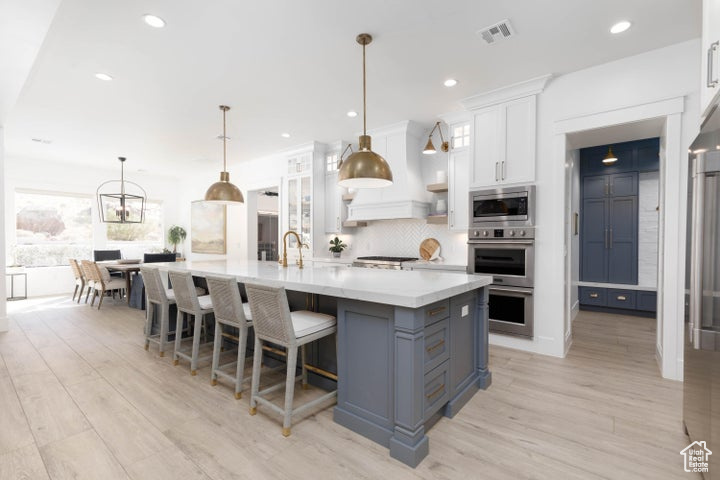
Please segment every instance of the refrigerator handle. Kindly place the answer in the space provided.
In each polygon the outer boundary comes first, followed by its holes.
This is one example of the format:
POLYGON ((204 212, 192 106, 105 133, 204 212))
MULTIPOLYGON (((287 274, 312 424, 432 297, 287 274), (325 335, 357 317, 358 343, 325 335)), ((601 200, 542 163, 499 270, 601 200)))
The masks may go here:
POLYGON ((699 153, 693 161, 692 171, 693 179, 692 219, 691 240, 690 306, 690 313, 689 324, 691 345, 696 349, 700 348, 699 336, 701 323, 703 259, 702 250, 703 244, 704 212, 702 201, 704 197, 704 175, 698 167, 703 160, 703 153, 699 153))

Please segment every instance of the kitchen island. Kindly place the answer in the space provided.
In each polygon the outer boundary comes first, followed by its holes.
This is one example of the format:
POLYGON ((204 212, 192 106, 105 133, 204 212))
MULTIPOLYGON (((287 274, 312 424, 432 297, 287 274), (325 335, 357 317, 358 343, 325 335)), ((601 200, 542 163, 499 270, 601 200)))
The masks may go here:
MULTIPOLYGON (((397 271, 325 266, 315 268, 310 261, 302 270, 295 266, 284 268, 273 262, 189 261, 180 263, 152 264, 163 270, 188 270, 198 277, 209 275, 232 275, 238 282, 286 287, 292 304, 294 292, 305 295, 305 304, 299 306, 337 315, 338 322, 337 345, 337 363, 330 361, 337 370, 338 401, 333 413, 336 422, 389 448, 391 456, 414 468, 429 452, 429 441, 426 432, 441 416, 453 417, 478 390, 487 388, 492 380, 488 367, 488 328, 487 287, 492 281, 492 277, 433 271, 397 271)), ((314 352, 313 358, 327 361, 327 352, 314 352)))

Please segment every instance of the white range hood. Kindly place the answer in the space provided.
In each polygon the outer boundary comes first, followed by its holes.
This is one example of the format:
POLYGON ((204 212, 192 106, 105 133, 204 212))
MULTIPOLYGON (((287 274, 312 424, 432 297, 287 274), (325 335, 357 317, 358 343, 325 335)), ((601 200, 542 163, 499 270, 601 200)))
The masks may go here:
POLYGON ((362 189, 358 190, 353 201, 348 207, 348 221, 364 221, 394 219, 425 218, 429 215, 431 197, 424 185, 421 166, 423 141, 428 132, 420 125, 411 121, 404 121, 399 123, 369 131, 368 133, 372 138, 372 150, 384 157, 391 167, 394 183, 388 187, 373 189, 362 189))

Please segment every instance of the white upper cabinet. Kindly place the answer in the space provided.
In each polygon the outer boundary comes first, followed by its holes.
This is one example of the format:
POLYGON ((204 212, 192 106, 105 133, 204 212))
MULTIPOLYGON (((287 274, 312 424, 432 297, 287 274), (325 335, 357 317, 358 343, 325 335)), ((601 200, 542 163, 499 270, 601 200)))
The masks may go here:
POLYGON ((700 110, 703 118, 709 113, 709 109, 715 102, 720 90, 720 0, 703 0, 702 58, 701 61, 702 66, 700 94, 701 104, 700 110))
POLYGON ((450 124, 450 149, 448 159, 448 226, 450 230, 464 232, 468 230, 469 218, 470 162, 472 121, 470 119, 450 124))
POLYGON ((535 178, 536 132, 536 94, 484 108, 474 113, 474 156, 471 187, 478 187, 502 184, 533 182, 535 178))
POLYGON ((536 125, 537 95, 542 92, 551 76, 546 75, 496 90, 476 95, 461 102, 472 115, 472 127, 470 165, 470 189, 509 184, 530 183, 535 182, 536 140, 536 125))
MULTIPOLYGON (((343 150, 336 148, 332 148, 326 153, 325 160, 325 172, 324 185, 325 191, 324 214, 324 229, 326 234, 338 234, 343 232, 343 223, 347 216, 347 208, 343 199, 343 195, 347 191, 338 184, 338 167, 340 156, 343 150)), ((343 142, 342 147, 346 146, 343 142)))

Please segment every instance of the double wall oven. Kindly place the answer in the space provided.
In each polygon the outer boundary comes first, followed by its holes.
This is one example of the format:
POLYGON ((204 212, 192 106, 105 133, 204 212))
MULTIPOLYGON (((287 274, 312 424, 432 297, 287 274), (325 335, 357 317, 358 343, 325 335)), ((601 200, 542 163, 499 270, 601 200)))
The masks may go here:
POLYGON ((534 250, 535 244, 534 214, 535 186, 528 186, 470 192, 471 228, 468 235, 468 273, 489 275, 493 275, 493 283, 489 288, 489 319, 491 332, 516 335, 533 338, 533 329, 534 250))

